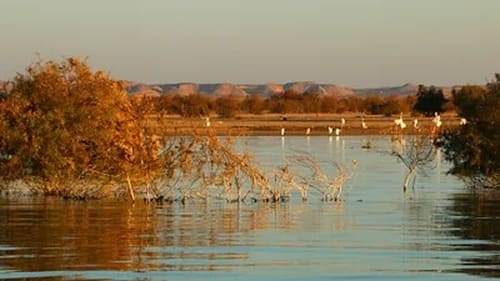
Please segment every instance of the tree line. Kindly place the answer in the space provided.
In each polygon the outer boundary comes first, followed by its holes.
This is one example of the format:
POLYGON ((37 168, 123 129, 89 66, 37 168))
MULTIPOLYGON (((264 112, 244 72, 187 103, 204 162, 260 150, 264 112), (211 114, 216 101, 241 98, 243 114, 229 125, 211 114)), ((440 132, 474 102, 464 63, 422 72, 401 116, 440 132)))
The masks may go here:
POLYGON ((431 116, 435 112, 454 111, 454 105, 452 101, 445 98, 441 90, 434 87, 420 86, 417 95, 399 96, 372 95, 343 97, 333 96, 327 96, 309 92, 299 93, 288 89, 284 93, 266 97, 257 94, 253 94, 246 97, 239 97, 229 96, 215 97, 199 94, 191 94, 186 96, 176 95, 166 95, 158 97, 146 97, 154 106, 156 112, 164 114, 177 114, 183 117, 193 117, 206 116, 212 113, 216 113, 223 118, 230 118, 242 113, 254 114, 273 113, 285 114, 290 113, 311 113, 315 114, 326 113, 361 112, 365 113, 389 116, 394 114, 415 112, 431 116))

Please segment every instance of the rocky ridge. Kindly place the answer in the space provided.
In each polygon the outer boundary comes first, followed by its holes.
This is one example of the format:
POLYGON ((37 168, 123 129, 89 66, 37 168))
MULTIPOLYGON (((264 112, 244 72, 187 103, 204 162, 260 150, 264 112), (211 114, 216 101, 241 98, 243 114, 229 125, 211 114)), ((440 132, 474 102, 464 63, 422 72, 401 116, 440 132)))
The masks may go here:
POLYGON ((405 84, 401 86, 392 87, 370 88, 356 89, 335 84, 319 83, 312 81, 296 81, 282 84, 275 83, 257 84, 210 83, 204 83, 200 84, 188 82, 167 84, 149 84, 129 82, 127 89, 130 95, 144 95, 151 96, 170 95, 174 94, 183 96, 187 96, 191 94, 199 94, 217 97, 228 96, 244 97, 255 94, 267 97, 281 94, 288 90, 300 93, 315 93, 321 96, 331 96, 344 97, 373 94, 388 95, 400 95, 405 96, 417 93, 418 86, 414 84, 405 84))

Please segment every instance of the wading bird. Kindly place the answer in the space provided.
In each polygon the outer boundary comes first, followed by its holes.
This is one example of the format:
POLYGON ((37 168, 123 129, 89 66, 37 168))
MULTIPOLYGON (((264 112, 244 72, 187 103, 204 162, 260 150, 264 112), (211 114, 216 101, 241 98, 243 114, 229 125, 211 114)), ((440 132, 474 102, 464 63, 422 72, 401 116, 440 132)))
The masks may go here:
POLYGON ((435 111, 435 116, 432 121, 433 122, 434 122, 436 127, 438 128, 441 127, 442 124, 440 115, 436 112, 435 111))
POLYGON ((399 118, 394 120, 394 123, 402 129, 406 128, 406 124, 403 119, 402 117, 403 113, 401 111, 399 118))

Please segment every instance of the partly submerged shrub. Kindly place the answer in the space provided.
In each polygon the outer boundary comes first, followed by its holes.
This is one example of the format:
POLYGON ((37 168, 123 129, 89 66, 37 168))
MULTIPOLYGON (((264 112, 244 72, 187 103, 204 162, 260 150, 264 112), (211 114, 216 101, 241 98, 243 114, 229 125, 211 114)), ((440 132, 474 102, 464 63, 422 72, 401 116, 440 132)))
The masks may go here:
POLYGON ((58 193, 72 182, 98 178, 112 180, 140 175, 146 170, 150 172, 158 171, 161 166, 157 158, 159 149, 158 140, 148 135, 141 123, 142 118, 131 104, 122 83, 111 79, 104 71, 93 72, 81 59, 69 58, 61 62, 47 61, 39 61, 28 67, 26 73, 17 75, 0 93, 0 178, 4 180, 24 179, 28 177, 38 181, 46 193, 58 193))

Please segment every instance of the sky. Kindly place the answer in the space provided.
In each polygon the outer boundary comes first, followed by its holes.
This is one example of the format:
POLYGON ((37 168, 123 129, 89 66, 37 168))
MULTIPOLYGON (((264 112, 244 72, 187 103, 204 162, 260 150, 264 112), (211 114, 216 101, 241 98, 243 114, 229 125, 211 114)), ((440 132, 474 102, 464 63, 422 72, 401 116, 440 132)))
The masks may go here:
POLYGON ((85 57, 93 69, 105 69, 113 78, 151 83, 195 82, 200 83, 216 82, 253 83, 300 81, 314 81, 356 87, 396 86, 409 82, 431 85, 483 84, 500 71, 500 0, 206 0, 0 0, 0 80, 12 79, 16 73, 23 73, 26 67, 40 55, 44 59, 60 60, 70 56, 85 57))

